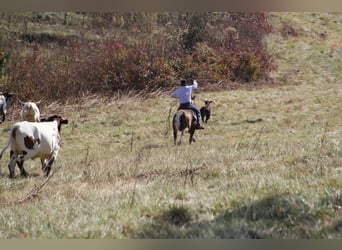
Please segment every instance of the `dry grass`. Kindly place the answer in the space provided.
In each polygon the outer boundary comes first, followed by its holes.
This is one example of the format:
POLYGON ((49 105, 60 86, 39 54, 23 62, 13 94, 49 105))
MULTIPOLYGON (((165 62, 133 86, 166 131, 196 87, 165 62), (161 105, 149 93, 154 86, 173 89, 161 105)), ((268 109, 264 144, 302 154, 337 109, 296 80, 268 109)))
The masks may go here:
POLYGON ((342 61, 341 57, 342 49, 342 42, 341 29, 342 17, 341 13, 272 13, 270 19, 274 26, 275 32, 268 37, 267 42, 268 51, 275 57, 278 68, 272 77, 278 82, 297 84, 304 83, 320 83, 324 82, 335 83, 339 84, 342 77, 342 61), (295 32, 285 37, 281 35, 281 31, 285 24, 290 26, 295 32))
MULTIPOLYGON (((340 238, 341 202, 341 141, 342 137, 341 122, 342 91, 334 85, 327 86, 313 85, 300 85, 290 87, 268 88, 251 91, 241 90, 229 92, 199 93, 200 97, 213 99, 213 115, 205 130, 196 132, 197 142, 190 147, 184 139, 182 146, 173 146, 171 133, 165 138, 168 109, 173 101, 166 95, 145 99, 134 97, 95 102, 95 106, 87 105, 67 105, 61 110, 72 122, 63 128, 63 147, 54 168, 62 167, 56 174, 32 200, 19 204, 11 203, 21 199, 35 186, 45 181, 37 162, 29 161, 25 165, 31 177, 24 179, 8 180, 5 166, 7 159, 2 159, 1 191, 2 217, 0 233, 3 238, 23 237, 36 238, 165 238, 217 238, 253 238, 257 237, 276 238, 340 238)), ((3 132, 2 145, 7 132, 3 132)))
MULTIPOLYGON (((169 109, 173 113, 177 107, 168 94, 158 93, 148 98, 140 96, 115 96, 111 99, 95 97, 59 105, 52 104, 43 108, 44 114, 60 112, 71 121, 62 130, 63 146, 53 169, 61 168, 33 198, 19 204, 19 200, 45 181, 38 161, 26 161, 25 166, 30 174, 29 178, 8 180, 7 157, 1 159, 0 192, 0 238, 341 238, 342 204, 342 146, 342 97, 341 80, 339 72, 320 70, 321 79, 311 82, 313 75, 304 73, 302 84, 269 88, 259 88, 252 91, 243 89, 231 91, 197 93, 197 106, 202 99, 212 99, 212 116, 205 129, 195 132, 197 142, 189 146, 186 139, 181 146, 174 146, 168 122, 169 109), (336 77, 337 82, 328 80, 329 76, 336 77)), ((11 121, 4 123, 0 138, 0 145, 5 145, 11 121)), ((280 68, 277 74, 282 77, 299 59, 284 71, 280 68)), ((300 50, 296 49, 287 56, 292 58, 300 50)), ((292 61, 283 57, 278 57, 279 61, 292 61)), ((270 44, 271 49, 276 49, 275 44, 270 44)), ((280 43, 278 49, 282 51, 280 43)))

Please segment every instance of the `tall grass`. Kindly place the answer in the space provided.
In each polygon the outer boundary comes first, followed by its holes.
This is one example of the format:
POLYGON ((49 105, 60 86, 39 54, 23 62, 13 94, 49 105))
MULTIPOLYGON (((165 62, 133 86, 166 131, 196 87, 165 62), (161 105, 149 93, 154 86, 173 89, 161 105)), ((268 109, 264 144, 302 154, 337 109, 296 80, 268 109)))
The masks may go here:
MULTIPOLYGON (((181 146, 174 146, 171 135, 165 136, 168 107, 173 101, 164 95, 146 99, 131 97, 96 102, 94 107, 68 105, 60 109, 72 122, 63 129, 63 147, 54 169, 61 167, 37 195, 23 203, 15 203, 44 181, 38 161, 27 161, 26 167, 31 176, 25 179, 9 180, 5 166, 7 159, 2 159, 1 182, 1 238, 21 237, 40 238, 268 238, 340 238, 341 208, 341 119, 340 110, 335 108, 341 105, 341 91, 333 86, 323 88, 319 86, 311 88, 316 95, 326 97, 318 103, 306 86, 261 89, 252 92, 244 90, 230 92, 198 93, 203 98, 214 99, 213 115, 205 130, 196 132, 197 142, 190 146, 185 139, 181 146)), ((6 141, 3 135, 2 144, 6 141)))

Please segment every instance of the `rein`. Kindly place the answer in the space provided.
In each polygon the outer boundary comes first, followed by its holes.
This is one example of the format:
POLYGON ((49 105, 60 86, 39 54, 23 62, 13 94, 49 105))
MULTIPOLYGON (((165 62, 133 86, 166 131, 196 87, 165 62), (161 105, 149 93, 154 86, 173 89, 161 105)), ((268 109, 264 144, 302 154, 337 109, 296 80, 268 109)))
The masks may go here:
POLYGON ((171 127, 170 121, 172 108, 173 105, 171 103, 168 116, 166 120, 166 127, 164 136, 167 137, 170 131, 171 127))

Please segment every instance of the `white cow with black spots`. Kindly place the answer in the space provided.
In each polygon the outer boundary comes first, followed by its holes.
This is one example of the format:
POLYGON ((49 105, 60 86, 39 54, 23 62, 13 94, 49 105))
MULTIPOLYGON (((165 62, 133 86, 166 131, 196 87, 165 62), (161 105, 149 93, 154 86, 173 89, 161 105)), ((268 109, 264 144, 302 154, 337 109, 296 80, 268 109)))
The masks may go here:
POLYGON ((6 118, 7 112, 8 104, 10 97, 11 97, 15 94, 13 93, 0 93, 0 114, 2 115, 2 119, 1 122, 4 122, 6 118))
POLYGON ((61 138, 60 133, 62 124, 67 124, 69 120, 63 119, 61 116, 55 115, 43 120, 40 123, 23 121, 15 124, 11 127, 10 132, 9 139, 7 144, 0 153, 0 159, 7 148, 10 146, 10 159, 8 165, 10 178, 14 177, 16 163, 21 171, 21 176, 28 176, 23 166, 24 161, 31 159, 40 158, 41 160, 43 173, 44 171, 47 177, 50 172, 52 164, 57 158, 61 145, 61 138))

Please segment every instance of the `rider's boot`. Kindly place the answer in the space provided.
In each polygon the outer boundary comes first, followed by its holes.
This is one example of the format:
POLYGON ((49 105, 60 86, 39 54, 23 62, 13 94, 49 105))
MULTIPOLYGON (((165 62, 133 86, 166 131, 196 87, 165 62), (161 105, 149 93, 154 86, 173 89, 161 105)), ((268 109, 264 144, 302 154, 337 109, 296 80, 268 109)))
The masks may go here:
POLYGON ((203 125, 202 127, 198 122, 196 128, 197 130, 201 129, 204 129, 203 125))

